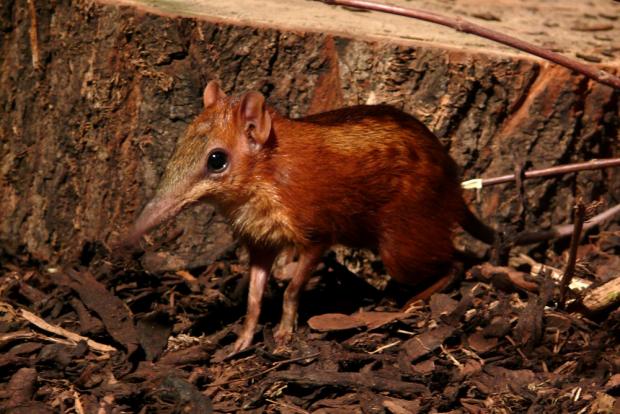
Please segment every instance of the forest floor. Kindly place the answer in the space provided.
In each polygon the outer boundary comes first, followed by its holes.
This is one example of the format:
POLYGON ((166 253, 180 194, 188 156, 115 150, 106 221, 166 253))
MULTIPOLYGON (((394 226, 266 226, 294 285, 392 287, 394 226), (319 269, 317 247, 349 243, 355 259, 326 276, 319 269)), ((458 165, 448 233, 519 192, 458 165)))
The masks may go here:
MULTIPOLYGON (((396 288, 378 289, 377 263, 357 262, 359 275, 353 274, 332 255, 325 256, 302 298, 299 329, 288 349, 276 348, 271 334, 277 321, 285 281, 273 277, 263 308, 262 324, 251 349, 228 357, 244 316, 247 279, 243 262, 234 251, 207 267, 189 272, 150 274, 140 269, 139 261, 114 263, 103 248, 95 246, 79 266, 56 268, 30 262, 27 257, 7 259, 0 267, 0 412, 21 413, 196 413, 221 412, 294 413, 452 413, 519 412, 611 413, 620 410, 620 310, 612 308, 594 314, 583 312, 582 293, 572 293, 566 311, 558 307, 557 285, 547 272, 536 271, 534 259, 521 255, 511 260, 512 267, 499 268, 483 262, 468 268, 462 281, 446 292, 433 295, 429 301, 405 304, 410 296, 396 288)), ((620 265, 620 230, 593 235, 579 249, 577 274, 582 282, 598 285, 617 276, 620 265)), ((560 254, 545 252, 548 266, 564 268, 567 252, 560 254)))
MULTIPOLYGON (((302 295, 298 330, 288 349, 277 348, 272 334, 280 314, 286 271, 271 279, 258 332, 251 348, 239 354, 229 355, 244 318, 248 282, 246 260, 241 249, 231 250, 209 265, 187 271, 152 273, 143 269, 139 258, 120 261, 98 244, 86 247, 79 263, 51 266, 25 256, 0 257, 0 413, 263 413, 512 413, 620 413, 620 310, 617 304, 595 312, 586 310, 584 300, 592 289, 620 277, 620 225, 606 231, 588 236, 578 250, 577 275, 581 284, 570 296, 566 308, 560 307, 557 282, 551 276, 563 274, 568 258, 568 242, 557 242, 511 258, 509 266, 499 268, 483 260, 464 264, 463 278, 455 285, 423 302, 409 302, 413 294, 386 282, 379 263, 342 252, 327 254, 302 295), (548 271, 538 269, 543 261, 548 271)), ((620 59, 620 2, 611 0, 551 2, 547 0, 423 0, 415 6, 465 18, 587 61, 617 67, 620 59)), ((448 29, 398 17, 333 8, 307 0, 182 1, 187 9, 179 9, 180 0, 108 0, 107 3, 136 5, 159 13, 218 17, 225 22, 266 27, 298 29, 391 40, 407 43, 424 42, 471 51, 477 48, 506 52, 506 48, 448 29)), ((396 4, 411 6, 413 1, 393 0, 396 4)))

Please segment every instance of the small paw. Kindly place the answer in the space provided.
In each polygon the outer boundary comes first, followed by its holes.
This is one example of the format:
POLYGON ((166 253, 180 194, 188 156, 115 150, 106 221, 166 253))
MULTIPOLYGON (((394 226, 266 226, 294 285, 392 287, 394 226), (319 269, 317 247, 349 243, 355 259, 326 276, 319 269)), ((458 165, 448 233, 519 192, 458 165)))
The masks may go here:
POLYGON ((251 345, 253 337, 253 335, 244 333, 242 333, 238 338, 234 344, 232 350, 232 352, 228 355, 230 356, 234 355, 246 349, 251 345))
POLYGON ((274 334, 274 338, 276 345, 275 349, 272 351, 276 355, 289 355, 293 349, 289 346, 293 338, 293 329, 283 329, 280 325, 274 334))
POLYGON ((276 343, 279 347, 288 345, 292 341, 293 337, 293 329, 290 327, 286 327, 280 324, 277 329, 274 335, 274 339, 276 343))

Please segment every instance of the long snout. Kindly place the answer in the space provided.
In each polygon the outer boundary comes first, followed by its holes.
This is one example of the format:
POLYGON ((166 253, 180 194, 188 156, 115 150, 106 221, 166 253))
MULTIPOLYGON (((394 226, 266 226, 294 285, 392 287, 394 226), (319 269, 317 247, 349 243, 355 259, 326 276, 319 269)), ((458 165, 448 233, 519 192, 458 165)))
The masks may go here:
POLYGON ((177 215, 181 210, 184 204, 174 197, 156 197, 148 202, 130 229, 123 238, 123 244, 126 246, 136 246, 140 240, 147 232, 177 215))

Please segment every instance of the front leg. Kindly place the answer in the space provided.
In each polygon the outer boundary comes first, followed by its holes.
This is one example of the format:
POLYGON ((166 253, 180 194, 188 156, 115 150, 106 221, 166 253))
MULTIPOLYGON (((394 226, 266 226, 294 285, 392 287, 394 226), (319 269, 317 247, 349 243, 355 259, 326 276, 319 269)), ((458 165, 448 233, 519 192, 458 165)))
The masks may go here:
POLYGON ((277 255, 277 251, 270 249, 264 249, 253 247, 249 247, 250 263, 250 283, 247 304, 247 311, 243 328, 233 348, 233 353, 241 351, 247 348, 251 344, 260 315, 262 299, 266 285, 274 259, 277 255))
POLYGON ((274 336, 278 344, 282 345, 290 340, 296 323, 299 300, 299 294, 308 281, 313 271, 326 248, 322 244, 301 250, 299 260, 294 275, 286 289, 284 294, 282 319, 274 336))

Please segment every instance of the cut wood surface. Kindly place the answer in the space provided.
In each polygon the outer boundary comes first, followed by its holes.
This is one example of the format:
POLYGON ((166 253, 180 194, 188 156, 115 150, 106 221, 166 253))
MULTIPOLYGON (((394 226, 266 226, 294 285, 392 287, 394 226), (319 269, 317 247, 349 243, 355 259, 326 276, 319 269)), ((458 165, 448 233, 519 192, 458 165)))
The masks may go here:
MULTIPOLYGON (((522 53, 447 29, 399 17, 357 12, 308 1, 223 2, 134 2, 137 7, 67 0, 58 2, 7 0, 0 9, 0 162, 0 252, 9 255, 25 253, 44 262, 80 261, 86 264, 102 244, 110 243, 130 223, 152 193, 178 137, 201 108, 201 93, 208 80, 218 78, 227 94, 259 89, 274 108, 287 115, 298 116, 359 103, 389 103, 415 115, 438 135, 462 169, 463 179, 514 173, 515 163, 543 168, 568 162, 619 156, 619 92, 522 53)), ((415 6, 464 17, 570 55, 596 61, 612 72, 619 73, 618 4, 614 2, 479 2, 461 0, 452 2, 424 1, 415 6)), ((152 270, 203 267, 232 247, 232 238, 224 222, 207 206, 195 206, 152 237, 157 251, 144 260, 152 270)), ((620 171, 611 169, 527 182, 524 189, 528 201, 527 228, 541 228, 568 221, 575 195, 580 194, 586 202, 598 198, 612 206, 620 200, 620 171)), ((499 228, 512 222, 519 207, 512 183, 482 190, 477 204, 473 191, 467 194, 484 220, 499 228)))
MULTIPOLYGON (((122 4, 131 5, 155 13, 220 21, 225 23, 321 33, 327 32, 347 37, 390 41, 410 45, 431 44, 442 47, 465 47, 469 50, 481 49, 487 53, 504 51, 514 53, 513 49, 478 37, 461 33, 429 23, 397 16, 327 5, 315 0, 219 0, 199 1, 177 0, 102 0, 110 4, 122 4)), ((505 0, 420 0, 413 2, 409 0, 378 0, 375 2, 410 8, 423 9, 432 12, 470 20, 491 29, 501 31, 561 53, 591 62, 614 64, 620 64, 620 25, 617 20, 620 13, 620 2, 607 1, 505 0)))

